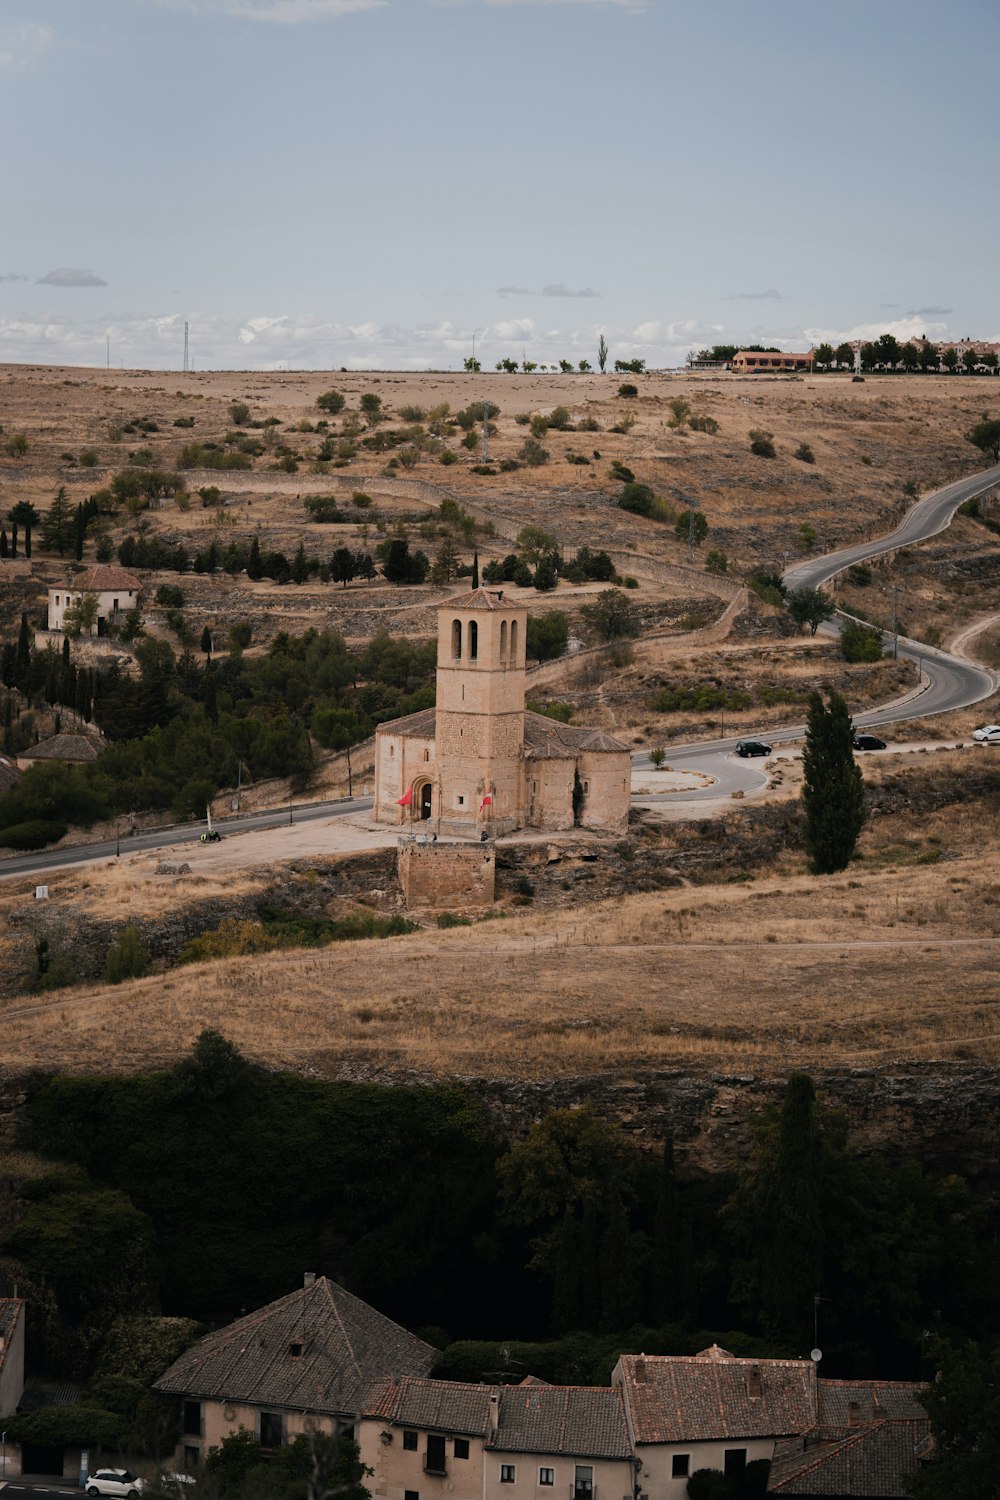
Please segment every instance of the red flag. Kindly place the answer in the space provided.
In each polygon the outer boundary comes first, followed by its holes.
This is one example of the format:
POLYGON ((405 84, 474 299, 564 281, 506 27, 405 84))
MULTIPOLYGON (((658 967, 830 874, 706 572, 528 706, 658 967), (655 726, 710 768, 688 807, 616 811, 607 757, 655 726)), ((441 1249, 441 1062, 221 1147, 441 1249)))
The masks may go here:
POLYGON ((402 797, 396 800, 396 804, 405 807, 412 806, 413 798, 413 787, 411 783, 402 797))
POLYGON ((492 794, 488 792, 483 797, 480 807, 480 811, 487 807, 492 805, 493 799, 492 794))

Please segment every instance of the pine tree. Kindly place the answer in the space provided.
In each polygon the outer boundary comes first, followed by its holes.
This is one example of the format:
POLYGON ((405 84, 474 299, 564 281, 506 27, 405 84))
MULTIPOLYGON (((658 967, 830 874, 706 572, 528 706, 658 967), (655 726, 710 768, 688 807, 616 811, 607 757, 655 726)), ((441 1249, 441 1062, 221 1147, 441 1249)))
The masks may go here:
POLYGON ((304 584, 308 576, 308 566, 303 542, 300 541, 292 563, 291 572, 292 581, 298 585, 304 584))
POLYGON ((64 486, 60 487, 43 519, 41 537, 43 546, 51 551, 57 551, 60 557, 64 556, 66 548, 70 545, 73 533, 73 511, 64 486))
POLYGON ((803 800, 805 811, 805 842, 814 874, 834 873, 846 867, 852 856, 866 817, 863 776, 854 759, 853 746, 854 729, 846 703, 838 693, 831 690, 827 707, 817 691, 810 696, 803 760, 803 800))

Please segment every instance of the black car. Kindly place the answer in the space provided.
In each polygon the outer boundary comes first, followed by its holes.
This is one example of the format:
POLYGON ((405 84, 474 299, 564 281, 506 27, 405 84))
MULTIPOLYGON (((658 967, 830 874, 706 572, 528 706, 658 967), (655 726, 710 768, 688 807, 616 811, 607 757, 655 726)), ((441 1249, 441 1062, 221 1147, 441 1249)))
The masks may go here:
POLYGON ((855 735, 853 742, 853 748, 856 750, 881 750, 886 748, 886 742, 874 735, 865 733, 855 735))
POLYGON ((745 757, 769 756, 772 752, 772 746, 756 740, 740 740, 735 747, 737 756, 745 757))

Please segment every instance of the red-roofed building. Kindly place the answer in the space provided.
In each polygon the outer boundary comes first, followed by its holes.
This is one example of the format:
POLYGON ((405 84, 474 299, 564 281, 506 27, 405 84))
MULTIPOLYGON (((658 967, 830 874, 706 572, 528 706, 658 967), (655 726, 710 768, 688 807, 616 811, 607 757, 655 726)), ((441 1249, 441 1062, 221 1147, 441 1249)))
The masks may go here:
POLYGON ((101 564, 76 575, 66 583, 49 588, 48 617, 48 628, 50 632, 62 631, 66 609, 77 605, 85 596, 92 595, 96 598, 96 618, 87 633, 94 637, 105 634, 108 623, 137 606, 141 585, 140 580, 123 568, 112 565, 101 564))

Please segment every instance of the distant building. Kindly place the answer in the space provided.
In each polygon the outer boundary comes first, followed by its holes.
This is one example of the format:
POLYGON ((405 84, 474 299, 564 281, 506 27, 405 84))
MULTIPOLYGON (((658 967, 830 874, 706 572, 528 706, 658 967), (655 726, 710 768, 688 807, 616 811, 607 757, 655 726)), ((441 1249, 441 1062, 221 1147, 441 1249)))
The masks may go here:
POLYGON ((812 350, 806 353, 762 352, 740 350, 734 355, 730 365, 734 373, 766 373, 804 371, 808 372, 812 368, 813 358, 812 350))
POLYGON ((108 623, 137 606, 141 585, 140 580, 120 567, 102 564, 78 574, 68 582, 50 588, 48 592, 48 631, 62 631, 66 609, 75 605, 87 594, 95 594, 97 601, 96 620, 89 630, 91 636, 104 636, 108 623))
POLYGON ((506 833, 522 827, 569 829, 576 826, 624 832, 628 821, 631 769, 629 748, 601 729, 568 726, 525 708, 527 608, 503 591, 481 588, 452 598, 439 607, 436 706, 377 726, 376 735, 375 818, 381 822, 406 825, 423 824, 423 831, 468 837, 506 833))
POLYGON ((57 761, 68 764, 90 764, 97 760, 101 746, 88 736, 79 734, 59 733, 20 753, 17 758, 18 766, 22 771, 37 763, 48 761, 57 761))

